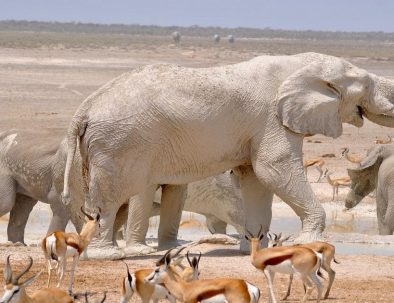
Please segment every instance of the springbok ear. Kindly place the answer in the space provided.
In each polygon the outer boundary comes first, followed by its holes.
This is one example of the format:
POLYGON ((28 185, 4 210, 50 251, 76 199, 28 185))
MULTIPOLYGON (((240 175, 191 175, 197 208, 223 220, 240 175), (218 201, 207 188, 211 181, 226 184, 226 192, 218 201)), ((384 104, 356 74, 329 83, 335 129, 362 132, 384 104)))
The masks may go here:
POLYGON ((171 255, 169 254, 167 254, 165 258, 165 263, 164 261, 165 268, 168 268, 169 264, 170 266, 171 260, 171 255))
POLYGON ((307 135, 321 134, 329 137, 338 138, 342 133, 342 123, 340 115, 340 105, 342 98, 341 88, 335 83, 339 83, 344 74, 344 65, 340 59, 336 60, 330 59, 322 59, 311 63, 296 71, 285 80, 279 88, 277 98, 278 112, 278 116, 283 125, 295 132, 307 135))

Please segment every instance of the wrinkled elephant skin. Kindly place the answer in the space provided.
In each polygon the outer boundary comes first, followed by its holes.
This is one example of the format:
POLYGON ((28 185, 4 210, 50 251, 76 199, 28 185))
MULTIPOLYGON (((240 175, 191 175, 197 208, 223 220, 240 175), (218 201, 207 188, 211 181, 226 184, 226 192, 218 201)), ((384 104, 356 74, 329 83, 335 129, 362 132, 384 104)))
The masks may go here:
POLYGON ((369 73, 340 58, 314 53, 306 53, 290 56, 260 56, 246 62, 225 66, 206 68, 188 68, 167 64, 145 66, 119 76, 89 96, 80 106, 71 121, 67 136, 68 149, 63 196, 65 204, 69 202, 69 174, 76 151, 78 142, 84 169, 83 177, 87 186, 85 205, 90 208, 102 207, 102 243, 112 243, 112 230, 117 210, 130 198, 138 194, 145 203, 140 203, 144 216, 149 213, 157 184, 175 185, 188 183, 219 174, 231 168, 238 176, 245 207, 246 227, 250 233, 257 233, 262 224, 264 233, 268 231, 271 219, 272 196, 276 194, 292 208, 302 221, 302 230, 295 241, 306 242, 320 238, 325 226, 325 212, 313 192, 305 176, 302 163, 302 149, 303 139, 305 135, 321 134, 335 138, 342 134, 342 123, 349 123, 361 128, 364 117, 387 126, 394 126, 394 82, 369 73))

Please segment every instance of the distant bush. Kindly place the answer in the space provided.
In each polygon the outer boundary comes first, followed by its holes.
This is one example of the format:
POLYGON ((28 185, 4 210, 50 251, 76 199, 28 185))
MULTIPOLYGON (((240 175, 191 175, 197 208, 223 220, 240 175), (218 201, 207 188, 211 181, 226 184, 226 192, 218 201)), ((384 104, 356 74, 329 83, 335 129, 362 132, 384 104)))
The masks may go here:
POLYGON ((243 38, 262 38, 305 39, 328 40, 363 40, 394 41, 394 33, 376 32, 344 32, 314 31, 296 31, 273 29, 269 28, 261 29, 238 27, 239 28, 206 27, 194 26, 189 27, 169 26, 165 27, 149 25, 101 24, 71 22, 69 23, 51 22, 25 21, 5 20, 7 21, 0 21, 0 31, 18 31, 51 32, 88 33, 98 33, 117 34, 167 36, 176 31, 181 32, 183 36, 200 37, 211 37, 216 34, 224 37, 232 34, 236 39, 243 38))

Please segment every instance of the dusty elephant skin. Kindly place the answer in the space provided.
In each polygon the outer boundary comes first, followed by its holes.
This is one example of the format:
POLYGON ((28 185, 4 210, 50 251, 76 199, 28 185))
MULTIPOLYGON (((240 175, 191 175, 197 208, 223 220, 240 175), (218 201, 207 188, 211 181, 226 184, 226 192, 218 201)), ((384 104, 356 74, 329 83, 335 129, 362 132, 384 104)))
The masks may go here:
MULTIPOLYGON (((227 224, 234 226, 238 233, 242 234, 244 223, 243 204, 237 178, 230 170, 225 173, 188 184, 187 196, 184 205, 183 210, 200 214, 206 216, 206 223, 208 228, 211 233, 226 233, 227 224)), ((154 201, 152 210, 148 218, 143 218, 138 216, 139 213, 134 211, 136 207, 132 206, 129 212, 127 205, 123 205, 119 210, 117 214, 114 229, 116 232, 127 222, 126 240, 129 244, 134 242, 141 244, 145 243, 146 230, 137 235, 133 231, 140 224, 149 220, 149 217, 161 215, 161 203, 154 201), (136 238, 132 238, 131 235, 136 235, 136 238)), ((162 196, 156 195, 155 201, 163 201, 162 196)), ((134 203, 135 199, 131 198, 129 203, 134 203)), ((159 224, 166 224, 162 219, 159 224)))
POLYGON ((10 218, 7 231, 8 241, 24 243, 24 231, 30 213, 38 200, 50 204, 53 214, 48 231, 48 233, 58 230, 64 230, 70 217, 65 210, 55 186, 55 181, 56 175, 60 176, 63 175, 65 164, 65 158, 62 166, 59 162, 58 151, 60 140, 58 137, 40 133, 17 130, 11 130, 0 133, 0 217, 10 212, 10 218))
POLYGON ((394 146, 375 146, 369 150, 366 157, 362 161, 359 168, 355 169, 348 169, 348 173, 352 181, 351 189, 346 198, 345 206, 349 209, 355 207, 363 198, 376 189, 376 198, 377 216, 379 235, 392 235, 394 231, 394 146))
MULTIPOLYGON (((77 110, 71 122, 67 135, 68 151, 64 187, 64 202, 69 202, 69 173, 78 142, 85 172, 84 177, 88 185, 86 201, 88 208, 102 207, 102 243, 111 243, 113 223, 118 209, 130 197, 137 194, 147 203, 141 203, 149 213, 152 205, 152 198, 157 184, 184 184, 217 174, 232 168, 240 179, 241 192, 245 203, 246 228, 253 233, 258 232, 261 222, 264 232, 269 230, 273 194, 277 195, 292 207, 302 221, 302 230, 296 241, 303 242, 320 238, 324 228, 325 214, 305 177, 302 161, 302 143, 305 135, 320 134, 335 138, 342 134, 342 123, 349 123, 361 128, 364 116, 380 125, 393 126, 394 83, 386 79, 369 73, 339 58, 315 53, 307 53, 291 56, 261 56, 246 62, 227 66, 197 69, 170 65, 150 65, 124 74, 105 85, 86 99, 77 110)), ((106 257, 104 252, 97 251, 97 257, 106 257)))

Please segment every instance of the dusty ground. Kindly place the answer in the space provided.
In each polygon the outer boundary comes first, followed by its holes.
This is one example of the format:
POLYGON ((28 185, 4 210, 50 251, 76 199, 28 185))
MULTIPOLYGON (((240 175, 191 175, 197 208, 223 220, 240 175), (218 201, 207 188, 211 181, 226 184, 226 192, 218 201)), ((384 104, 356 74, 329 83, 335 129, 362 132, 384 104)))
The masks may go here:
MULTIPOLYGON (((394 60, 386 54, 393 54, 394 48, 393 44, 373 45, 359 40, 353 44, 332 41, 323 45, 316 41, 237 41, 235 46, 222 45, 218 48, 207 42, 189 41, 177 48, 168 41, 137 40, 125 47, 107 46, 101 48, 85 46, 71 47, 29 44, 29 35, 22 38, 27 43, 17 47, 10 45, 0 47, 0 131, 14 128, 46 130, 63 136, 72 115, 84 98, 107 81, 120 74, 142 64, 162 62, 171 62, 191 66, 210 66, 242 61, 263 53, 277 54, 288 54, 303 51, 316 50, 346 57, 356 64, 380 75, 394 77, 394 60)), ((394 302, 394 256, 387 257, 370 255, 362 256, 344 255, 338 254, 341 265, 333 265, 338 275, 329 302, 394 302)), ((358 129, 351 126, 345 126, 343 135, 335 140, 321 136, 307 138, 304 149, 306 158, 316 157, 328 153, 334 153, 336 158, 326 158, 326 166, 335 172, 334 176, 343 176, 351 164, 337 157, 341 147, 349 147, 352 152, 363 155, 373 144, 375 138, 393 134, 392 130, 366 122, 365 127, 358 129)), ((201 262, 202 277, 214 277, 221 276, 245 278, 261 288, 264 302, 267 298, 266 283, 262 274, 256 271, 251 265, 248 257, 239 255, 236 247, 205 244, 192 249, 205 252, 201 262)), ((118 302, 120 281, 125 274, 125 267, 121 262, 81 261, 76 276, 76 291, 108 291, 108 302, 118 302)), ((12 254, 16 269, 20 268, 27 255, 32 255, 36 261, 31 272, 37 272, 43 268, 43 259, 37 247, 12 247, 0 246, 0 268, 3 268, 6 255, 12 254)), ((126 261, 132 269, 147 267, 152 265, 157 256, 147 256, 126 261)), ((323 202, 330 201, 331 189, 327 184, 313 184, 315 191, 323 202)), ((285 290, 287 278, 278 275, 275 283, 278 296, 282 296, 285 290)), ((303 291, 298 281, 294 286, 294 292, 289 302, 297 302, 303 291)), ((45 272, 29 289, 33 290, 42 287, 46 278, 45 272)), ((312 181, 318 176, 311 170, 310 177, 312 181)), ((373 199, 369 199, 370 206, 373 210, 373 199)), ((347 191, 341 190, 341 198, 347 191)))

